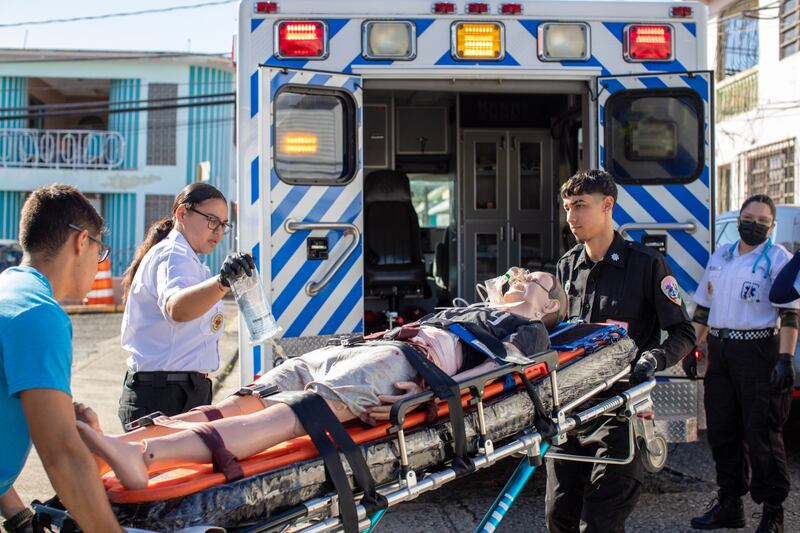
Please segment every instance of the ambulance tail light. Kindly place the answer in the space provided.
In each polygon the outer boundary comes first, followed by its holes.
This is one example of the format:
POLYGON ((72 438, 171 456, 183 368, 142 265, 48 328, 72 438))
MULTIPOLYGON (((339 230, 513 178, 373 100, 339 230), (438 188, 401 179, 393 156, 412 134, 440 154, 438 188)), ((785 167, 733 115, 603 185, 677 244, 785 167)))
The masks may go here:
POLYGON ((412 60, 416 55, 416 32, 415 25, 409 21, 366 21, 363 26, 362 54, 364 58, 378 60, 412 60))
POLYGON ((665 25, 630 25, 625 27, 625 59, 630 62, 647 61, 671 61, 673 57, 673 39, 671 26, 665 25))
POLYGON ((456 7, 454 3, 446 2, 437 2, 433 4, 433 12, 437 14, 452 14, 456 12, 456 7))
POLYGON ((287 58, 325 59, 328 54, 328 36, 327 25, 321 21, 303 20, 305 21, 282 21, 276 25, 276 57, 280 59, 287 58))
POLYGON ((538 51, 539 59, 543 61, 562 61, 566 60, 583 61, 590 59, 590 51, 589 36, 590 32, 588 24, 582 23, 541 23, 538 29, 538 51))
POLYGON ((505 54, 504 45, 504 30, 503 25, 497 22, 477 23, 456 22, 451 28, 451 53, 454 59, 461 60, 479 60, 498 61, 503 59, 505 54))
POLYGON ((318 136, 310 133, 285 133, 279 140, 278 146, 279 152, 288 155, 297 156, 317 154, 318 149, 318 136))

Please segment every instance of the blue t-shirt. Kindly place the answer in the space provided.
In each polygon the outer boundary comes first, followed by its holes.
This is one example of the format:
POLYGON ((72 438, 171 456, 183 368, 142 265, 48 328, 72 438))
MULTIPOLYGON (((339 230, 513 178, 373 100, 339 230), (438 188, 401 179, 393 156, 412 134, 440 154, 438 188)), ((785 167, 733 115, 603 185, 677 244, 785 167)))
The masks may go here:
POLYGON ((0 426, 3 435, 0 439, 0 496, 8 491, 22 470, 31 446, 31 438, 19 395, 21 391, 40 388, 60 390, 71 396, 70 377, 72 358, 72 327, 70 319, 54 298, 50 284, 46 277, 32 267, 22 266, 10 268, 0 274, 0 426))

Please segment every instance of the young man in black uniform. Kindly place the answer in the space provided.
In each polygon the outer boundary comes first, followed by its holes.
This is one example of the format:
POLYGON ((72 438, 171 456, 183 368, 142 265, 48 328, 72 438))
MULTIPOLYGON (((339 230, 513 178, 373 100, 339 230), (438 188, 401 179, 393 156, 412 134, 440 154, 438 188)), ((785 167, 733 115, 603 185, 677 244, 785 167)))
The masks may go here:
MULTIPOLYGON (((562 186, 560 192, 570 228, 579 243, 558 261, 557 277, 568 297, 568 319, 580 319, 590 322, 615 322, 624 326, 640 350, 630 377, 630 384, 642 383, 658 371, 673 365, 694 348, 695 335, 677 283, 661 254, 641 244, 627 241, 613 229, 612 213, 617 197, 617 188, 611 176, 603 170, 578 172, 562 186), (668 337, 661 343, 661 330, 667 330, 668 337)), ((644 471, 638 456, 626 466, 547 460, 546 518, 549 532, 621 532, 640 495, 644 471)), ((613 418, 604 418, 571 436, 564 445, 556 449, 567 453, 592 456, 625 457, 628 452, 628 424, 613 418)), ((612 392, 624 386, 618 384, 612 392)))

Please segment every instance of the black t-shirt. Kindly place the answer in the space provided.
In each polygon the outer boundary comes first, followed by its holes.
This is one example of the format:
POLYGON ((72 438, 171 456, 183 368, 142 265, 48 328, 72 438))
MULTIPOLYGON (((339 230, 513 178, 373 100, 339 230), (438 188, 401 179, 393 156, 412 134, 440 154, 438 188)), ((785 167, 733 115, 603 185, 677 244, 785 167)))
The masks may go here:
MULTIPOLYGON (((550 343, 548 331, 541 321, 534 321, 507 311, 494 309, 469 307, 447 309, 423 318, 419 323, 448 330, 451 325, 459 325, 468 331, 492 353, 503 359, 509 356, 503 342, 510 342, 525 355, 534 355, 550 348, 550 343)), ((487 357, 483 352, 462 340, 462 347, 464 351, 464 362, 459 371, 467 370, 481 364, 487 357)))
POLYGON ((568 319, 579 319, 595 323, 611 321, 623 324, 641 352, 660 346, 666 351, 666 366, 671 366, 687 353, 694 345, 694 333, 676 281, 662 254, 642 244, 625 240, 618 232, 604 258, 594 264, 586 253, 584 245, 580 244, 565 254, 557 263, 557 280, 564 287, 568 300, 568 319), (661 329, 669 331, 668 339, 661 345, 661 329))

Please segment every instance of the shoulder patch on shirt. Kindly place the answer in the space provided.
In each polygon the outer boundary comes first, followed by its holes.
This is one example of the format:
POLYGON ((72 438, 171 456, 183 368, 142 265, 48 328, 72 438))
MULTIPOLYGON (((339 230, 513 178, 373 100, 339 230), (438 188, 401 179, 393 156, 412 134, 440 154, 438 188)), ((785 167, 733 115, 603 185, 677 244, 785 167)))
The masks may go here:
POLYGON ((682 298, 678 284, 676 280, 673 276, 666 276, 661 281, 660 286, 662 291, 668 299, 677 305, 682 305, 682 298))
POLYGON ((212 317, 211 322, 211 328, 214 332, 218 331, 222 326, 224 321, 224 317, 221 313, 217 313, 212 317))

